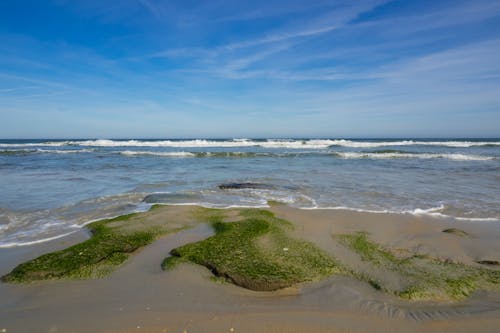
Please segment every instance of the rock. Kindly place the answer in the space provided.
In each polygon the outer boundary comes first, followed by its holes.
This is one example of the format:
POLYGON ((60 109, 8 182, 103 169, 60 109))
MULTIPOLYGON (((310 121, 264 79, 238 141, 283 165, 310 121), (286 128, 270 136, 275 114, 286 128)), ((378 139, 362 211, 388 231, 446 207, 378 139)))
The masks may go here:
POLYGON ((460 229, 454 228, 450 228, 442 230, 442 232, 457 235, 455 236, 465 237, 470 235, 466 232, 460 229))
POLYGON ((235 189, 260 189, 271 190, 277 188, 273 185, 260 183, 245 182, 241 182, 243 183, 228 183, 221 184, 217 187, 222 190, 235 189))
POLYGON ((477 263, 485 265, 496 266, 500 265, 500 262, 495 260, 479 260, 481 261, 476 261, 477 263))

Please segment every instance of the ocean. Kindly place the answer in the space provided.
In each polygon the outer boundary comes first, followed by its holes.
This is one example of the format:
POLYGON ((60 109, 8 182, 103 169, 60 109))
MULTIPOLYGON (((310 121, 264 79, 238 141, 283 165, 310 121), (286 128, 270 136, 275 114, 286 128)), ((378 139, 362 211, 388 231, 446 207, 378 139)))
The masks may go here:
POLYGON ((0 140, 0 247, 24 246, 57 238, 75 232, 91 221, 149 209, 152 204, 192 204, 218 208, 241 207, 266 207, 269 200, 304 209, 346 209, 360 211, 422 215, 478 222, 500 222, 500 139, 217 139, 178 139, 74 140, 0 140))

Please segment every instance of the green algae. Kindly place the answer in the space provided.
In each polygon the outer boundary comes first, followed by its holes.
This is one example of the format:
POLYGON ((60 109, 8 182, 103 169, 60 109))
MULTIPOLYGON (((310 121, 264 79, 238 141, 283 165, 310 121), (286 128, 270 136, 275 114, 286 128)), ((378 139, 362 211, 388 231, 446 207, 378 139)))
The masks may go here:
MULTIPOLYGON (((2 282, 23 283, 41 280, 101 278, 109 274, 126 261, 132 253, 151 243, 160 236, 168 232, 178 231, 183 228, 176 226, 171 227, 145 223, 149 212, 144 213, 134 213, 91 223, 87 227, 91 234, 91 238, 83 242, 60 251, 49 253, 19 265, 6 275, 1 278, 2 282)), ((150 212, 161 207, 153 206, 150 212)))
MULTIPOLYGON (((229 282, 249 289, 266 291, 283 288, 307 281, 317 281, 333 274, 344 274, 367 282, 375 289, 409 300, 439 300, 454 301, 464 299, 477 290, 498 290, 500 285, 500 271, 441 260, 427 256, 403 251, 404 255, 385 248, 370 240, 366 233, 343 234, 335 236, 346 249, 357 254, 364 265, 364 270, 349 263, 342 263, 311 243, 289 236, 294 227, 290 222, 276 217, 271 211, 259 209, 228 209, 188 208, 188 215, 179 215, 177 211, 163 205, 154 205, 147 213, 135 213, 95 222, 87 225, 93 236, 86 241, 63 250, 44 255, 20 265, 2 278, 3 282, 23 283, 40 280, 99 278, 107 275, 121 265, 135 252, 164 234, 181 230, 199 223, 209 223, 216 234, 204 240, 175 248, 161 264, 164 270, 174 269, 178 264, 187 262, 205 266, 214 273, 213 280, 225 283, 229 282)), ((278 205, 270 201, 270 205, 278 205)))
POLYGON ((477 290, 499 290, 500 271, 478 268, 463 264, 440 260, 426 256, 418 255, 411 255, 405 258, 399 258, 379 245, 369 240, 366 233, 338 235, 342 243, 358 254, 362 261, 369 263, 372 267, 383 270, 388 275, 394 276, 401 281, 403 288, 395 288, 386 282, 383 278, 375 279, 367 274, 351 270, 353 275, 370 283, 374 288, 394 294, 402 298, 412 300, 449 300, 454 301, 464 299, 477 290))
POLYGON ((216 276, 225 278, 237 285, 254 290, 274 290, 286 287, 301 282, 318 280, 332 274, 337 270, 337 266, 332 258, 311 243, 293 238, 287 235, 287 229, 291 230, 292 226, 290 222, 276 218, 270 211, 253 209, 239 210, 241 220, 233 222, 223 222, 223 218, 212 211, 205 212, 215 231, 215 235, 204 240, 179 247, 171 251, 172 257, 167 258, 164 262, 163 267, 168 268, 173 266, 181 260, 185 260, 205 266, 211 270, 216 276))

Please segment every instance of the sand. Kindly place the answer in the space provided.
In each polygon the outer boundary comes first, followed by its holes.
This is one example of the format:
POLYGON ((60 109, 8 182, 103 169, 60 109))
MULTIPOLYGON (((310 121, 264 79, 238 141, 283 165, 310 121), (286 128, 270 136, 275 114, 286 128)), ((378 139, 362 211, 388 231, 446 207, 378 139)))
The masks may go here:
MULTIPOLYGON (((305 284, 274 292, 255 292, 232 285, 214 282, 208 269, 191 264, 184 264, 171 271, 161 271, 160 264, 171 249, 183 244, 204 239, 212 234, 211 228, 203 223, 191 229, 168 235, 135 254, 128 262, 106 278, 93 280, 39 282, 26 285, 0 284, 0 328, 10 332, 349 332, 497 332, 500 325, 500 292, 477 292, 466 300, 458 303, 410 302, 374 289, 367 283, 345 276, 334 276, 320 282, 305 284)), ((358 231, 369 232, 371 239, 391 249, 403 249, 444 259, 476 265, 479 260, 500 260, 500 225, 493 223, 467 222, 407 215, 374 214, 335 210, 299 210, 284 206, 274 206, 270 209, 277 215, 294 223, 296 236, 313 242, 324 250, 361 267, 363 263, 352 257, 333 240, 333 235, 358 231), (452 227, 466 231, 470 236, 463 237, 441 231, 452 227)), ((20 263, 44 253, 69 246, 86 238, 89 234, 83 232, 50 242, 27 247, 0 250, 0 273, 4 274, 20 263)), ((158 224, 167 219, 189 220, 192 207, 168 206, 168 214, 155 212, 158 224)))

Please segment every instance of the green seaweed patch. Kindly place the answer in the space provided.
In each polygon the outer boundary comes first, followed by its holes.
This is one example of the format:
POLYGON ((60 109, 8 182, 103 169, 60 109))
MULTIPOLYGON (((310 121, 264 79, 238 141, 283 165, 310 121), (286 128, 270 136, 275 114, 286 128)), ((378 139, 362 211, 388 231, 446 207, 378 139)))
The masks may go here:
POLYGON ((26 282, 38 280, 58 279, 85 278, 102 277, 110 273, 115 267, 120 265, 128 258, 129 254, 150 243, 155 239, 156 233, 151 231, 147 232, 137 232, 127 235, 116 234, 104 225, 99 225, 93 229, 93 236, 89 240, 60 251, 47 254, 17 266, 13 271, 2 277, 2 282, 26 282))
POLYGON ((214 223, 218 222, 222 222, 226 216, 226 215, 229 210, 226 210, 211 208, 198 207, 194 213, 194 214, 197 218, 213 224, 214 223))
MULTIPOLYGON (((91 233, 91 238, 83 242, 62 250, 46 254, 19 265, 0 279, 4 282, 23 283, 41 280, 62 279, 75 279, 98 278, 106 276, 128 259, 130 255, 139 249, 151 243, 162 234, 183 229, 176 226, 171 228, 153 224, 149 226, 146 213, 134 213, 113 218, 97 221, 87 226, 91 233)), ((154 210, 159 209, 155 206, 154 210)))
POLYGON ((240 210, 241 221, 229 222, 215 221, 211 223, 216 234, 204 240, 179 247, 171 251, 172 257, 167 258, 163 266, 167 268, 178 262, 175 257, 208 267, 217 276, 230 281, 235 284, 248 289, 262 291, 269 291, 287 287, 300 282, 317 280, 336 272, 337 266, 332 258, 311 243, 292 238, 287 235, 286 230, 291 227, 290 222, 276 218, 270 211, 254 209, 240 210))
POLYGON ((385 291, 410 300, 450 300, 454 301, 466 298, 473 292, 479 289, 486 290, 498 290, 500 286, 500 271, 474 267, 463 264, 440 260, 426 256, 418 255, 412 255, 405 258, 398 258, 394 254, 368 239, 367 233, 360 233, 340 235, 338 236, 342 243, 358 254, 362 260, 380 269, 385 270, 387 274, 394 275, 403 282, 404 288, 400 289, 391 288, 389 283, 385 283, 383 278, 376 280, 360 272, 352 272, 355 276, 368 282, 376 289, 385 291))
POLYGON ((169 256, 163 260, 161 264, 161 268, 164 270, 169 270, 173 269, 179 265, 179 264, 189 262, 184 258, 183 258, 176 256, 169 256))

